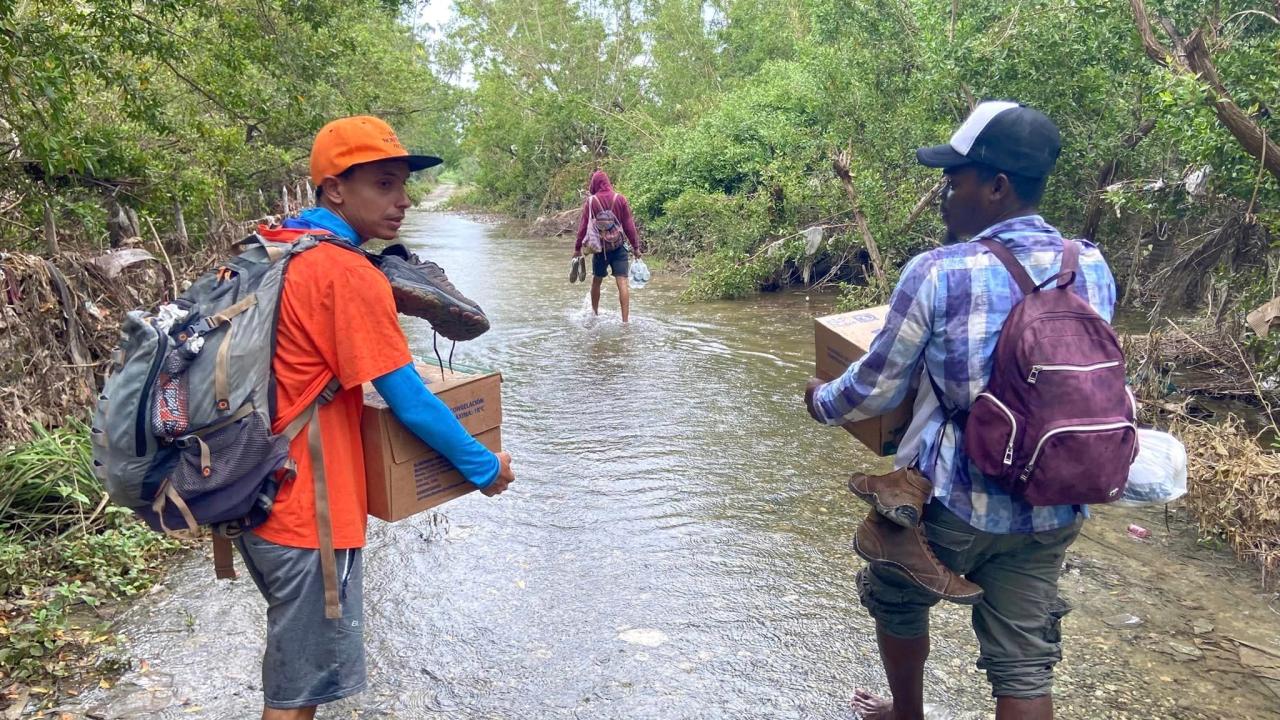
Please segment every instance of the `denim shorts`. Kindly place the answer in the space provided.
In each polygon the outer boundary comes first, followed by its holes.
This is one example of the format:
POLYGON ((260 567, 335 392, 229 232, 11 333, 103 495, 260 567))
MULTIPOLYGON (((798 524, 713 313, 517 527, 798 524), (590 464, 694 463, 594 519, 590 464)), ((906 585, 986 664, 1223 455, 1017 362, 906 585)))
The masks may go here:
MULTIPOLYGON (((1072 608, 1057 592, 1066 550, 1078 536, 1083 519, 1068 527, 1031 534, 991 534, 971 527, 936 500, 926 507, 924 529, 934 552, 942 563, 984 589, 983 599, 972 608, 972 624, 981 649, 977 668, 985 670, 996 697, 1034 698, 1048 694, 1052 690, 1053 668, 1061 659, 1060 621, 1072 608)), ((928 634, 928 611, 940 598, 895 579, 863 569, 858 577, 861 600, 884 632, 895 637, 912 638, 928 634)))
POLYGON ((237 539, 236 544, 250 574, 268 605, 267 642, 262 664, 262 677, 265 706, 275 709, 293 709, 329 703, 361 692, 367 687, 363 638, 361 549, 336 550, 342 617, 334 620, 326 619, 324 611, 324 586, 318 550, 280 546, 249 532, 237 539))
POLYGON ((596 253, 592 257, 594 277, 603 278, 607 276, 607 271, 611 270, 614 277, 627 277, 629 273, 629 252, 625 243, 614 250, 596 253))

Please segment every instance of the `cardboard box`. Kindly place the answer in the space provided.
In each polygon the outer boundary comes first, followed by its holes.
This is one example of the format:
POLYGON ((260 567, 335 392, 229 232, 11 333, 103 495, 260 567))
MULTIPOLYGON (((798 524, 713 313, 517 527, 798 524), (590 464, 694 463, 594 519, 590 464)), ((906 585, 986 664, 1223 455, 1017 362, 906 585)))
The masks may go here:
MULTIPOLYGON (((369 514, 388 521, 400 520, 478 489, 460 474, 448 460, 422 442, 396 419, 383 399, 371 385, 366 385, 362 426, 369 514)), ((438 366, 419 365, 418 369, 429 389, 452 409, 464 428, 484 445, 495 452, 501 449, 500 427, 501 423, 500 374, 469 370, 452 372, 447 369, 442 373, 438 366)))
MULTIPOLYGON (((888 309, 887 305, 867 309, 815 318, 815 374, 820 380, 829 381, 841 376, 852 363, 866 353, 874 337, 883 326, 888 309)), ((884 415, 842 425, 846 430, 878 455, 886 456, 895 454, 911 419, 915 396, 914 388, 908 394, 902 404, 884 415)))

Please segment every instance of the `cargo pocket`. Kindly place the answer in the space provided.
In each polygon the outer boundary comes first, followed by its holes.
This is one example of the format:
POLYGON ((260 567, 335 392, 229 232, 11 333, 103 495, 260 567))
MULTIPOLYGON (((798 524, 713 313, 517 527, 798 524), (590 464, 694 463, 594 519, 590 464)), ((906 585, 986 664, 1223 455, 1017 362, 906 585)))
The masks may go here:
MULTIPOLYGON (((180 459, 170 478, 173 487, 183 498, 192 498, 233 485, 255 471, 276 454, 276 439, 269 431, 260 413, 249 411, 246 415, 225 424, 178 438, 175 443, 180 449, 180 459)), ((260 482, 266 473, 252 479, 260 482)))
POLYGON ((972 550, 977 534, 971 529, 956 527, 944 517, 941 522, 927 518, 923 525, 925 534, 935 554, 942 563, 960 575, 972 570, 972 550))
POLYGON ((1046 642, 1056 645, 1061 643, 1061 621, 1074 608, 1067 600, 1059 595, 1049 604, 1047 621, 1044 631, 1044 638, 1046 642))

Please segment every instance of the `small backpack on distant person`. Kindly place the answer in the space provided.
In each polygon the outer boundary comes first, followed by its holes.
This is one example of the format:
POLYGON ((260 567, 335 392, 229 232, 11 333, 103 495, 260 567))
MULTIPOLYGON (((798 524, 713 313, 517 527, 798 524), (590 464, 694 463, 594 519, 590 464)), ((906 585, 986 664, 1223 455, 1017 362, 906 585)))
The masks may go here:
POLYGON ((1075 241, 1065 240, 1060 272, 1037 286, 1011 252, 998 241, 985 239, 978 241, 994 254, 1010 272, 1024 295, 1004 322, 996 346, 991 379, 970 408, 965 426, 965 450, 976 467, 1012 494, 1035 506, 1105 503, 1120 499, 1137 452, 1136 400, 1126 385, 1126 363, 1116 335, 1108 322, 1071 288, 1079 269, 1079 247, 1075 241))
POLYGON ((590 196, 588 200, 589 207, 594 209, 596 203, 600 203, 600 211, 591 213, 593 220, 592 225, 600 241, 601 249, 605 252, 610 252, 622 246, 625 240, 623 228, 614 211, 618 197, 616 193, 612 196, 609 207, 605 207, 601 201, 594 195, 590 196))
MULTIPOLYGON (((277 230, 268 241, 263 230, 238 243, 243 252, 197 279, 183 295, 153 312, 128 311, 121 326, 121 342, 97 403, 91 429, 93 468, 112 501, 133 510, 156 531, 173 532, 209 527, 215 538, 215 564, 219 577, 234 577, 229 540, 267 520, 278 486, 295 471, 289 456, 290 440, 307 428, 316 484, 318 527, 323 559, 333 557, 317 408, 335 394, 339 384, 333 379, 318 399, 280 434, 273 433, 274 401, 273 360, 277 314, 288 260, 324 242, 360 252, 335 238, 303 231, 277 230)), ((326 613, 337 611, 337 594, 326 566, 326 613)))

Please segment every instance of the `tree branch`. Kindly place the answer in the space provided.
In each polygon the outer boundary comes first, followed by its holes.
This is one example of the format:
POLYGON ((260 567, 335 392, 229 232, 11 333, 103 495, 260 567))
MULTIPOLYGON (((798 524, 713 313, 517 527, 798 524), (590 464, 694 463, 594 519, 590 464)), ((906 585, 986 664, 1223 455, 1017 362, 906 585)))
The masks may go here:
POLYGON ((1162 19, 1162 23, 1174 44, 1178 55, 1172 56, 1155 38, 1142 0, 1130 0, 1138 29, 1148 56, 1160 65, 1177 73, 1194 75, 1207 86, 1212 108, 1218 119, 1237 140, 1246 152, 1256 159, 1279 180, 1280 178, 1280 147, 1268 138, 1264 129, 1237 105, 1233 101, 1216 69, 1201 31, 1195 31, 1184 42, 1171 22, 1162 19))
POLYGON ((1280 146, 1270 140, 1262 127, 1232 101, 1214 66, 1201 32, 1197 31, 1191 35, 1186 44, 1188 65, 1192 71, 1209 84, 1214 99, 1213 108, 1218 118, 1247 151, 1278 179, 1280 179, 1280 146))
POLYGON ((1168 60, 1171 56, 1171 52, 1156 39, 1146 12, 1143 0, 1130 0, 1131 6, 1135 16, 1136 25, 1143 44, 1144 50, 1149 58, 1157 64, 1163 67, 1169 67, 1168 60))
MULTIPOLYGON (((1119 166, 1119 157, 1103 163, 1099 171, 1094 192, 1089 196, 1084 222, 1082 226, 1081 237, 1088 240, 1093 241, 1100 223, 1103 209, 1102 193, 1113 181, 1119 166)), ((1142 140, 1154 130, 1156 122, 1153 118, 1142 121, 1121 143, 1122 150, 1130 150, 1137 146, 1142 140)))
POLYGON ((880 287, 886 291, 889 289, 878 247, 869 227, 866 217, 861 210, 857 192, 853 184, 850 170, 851 160, 849 151, 844 151, 839 153, 833 161, 833 168, 835 173, 841 181, 852 205, 854 221, 862 236, 868 252, 874 274, 880 287))

